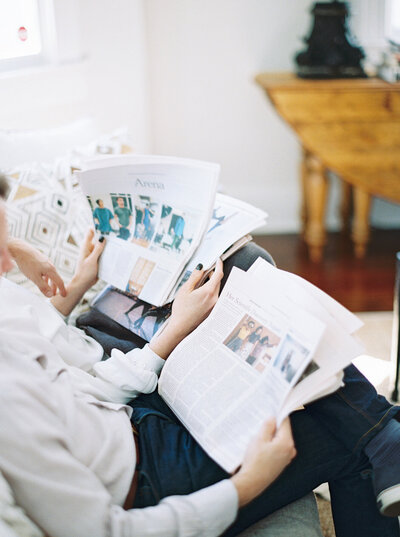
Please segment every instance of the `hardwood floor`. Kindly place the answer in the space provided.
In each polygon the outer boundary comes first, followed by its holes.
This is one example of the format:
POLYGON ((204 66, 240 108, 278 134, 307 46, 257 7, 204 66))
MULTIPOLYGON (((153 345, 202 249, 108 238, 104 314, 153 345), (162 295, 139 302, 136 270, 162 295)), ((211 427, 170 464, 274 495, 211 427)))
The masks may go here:
POLYGON ((372 229, 371 237, 366 256, 363 260, 355 259, 353 252, 352 244, 348 236, 342 233, 329 233, 323 259, 320 263, 314 263, 309 260, 305 244, 299 235, 295 234, 254 236, 255 242, 269 251, 275 259, 278 267, 295 273, 307 279, 325 291, 352 311, 356 312, 367 311, 384 311, 393 309, 393 295, 395 276, 395 253, 400 250, 400 229, 390 230, 372 229))

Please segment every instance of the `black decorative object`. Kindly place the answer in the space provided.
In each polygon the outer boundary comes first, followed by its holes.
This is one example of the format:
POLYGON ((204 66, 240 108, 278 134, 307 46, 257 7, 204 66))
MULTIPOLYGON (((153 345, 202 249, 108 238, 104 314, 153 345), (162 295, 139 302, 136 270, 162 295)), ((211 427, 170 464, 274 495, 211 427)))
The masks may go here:
POLYGON ((360 64, 361 59, 365 57, 362 49, 351 44, 348 39, 348 31, 346 20, 348 13, 347 3, 335 0, 329 3, 316 2, 311 12, 314 16, 314 23, 310 36, 304 40, 308 45, 307 49, 297 54, 295 58, 297 65, 297 73, 299 77, 306 78, 355 78, 360 77, 365 78, 366 76, 360 64))

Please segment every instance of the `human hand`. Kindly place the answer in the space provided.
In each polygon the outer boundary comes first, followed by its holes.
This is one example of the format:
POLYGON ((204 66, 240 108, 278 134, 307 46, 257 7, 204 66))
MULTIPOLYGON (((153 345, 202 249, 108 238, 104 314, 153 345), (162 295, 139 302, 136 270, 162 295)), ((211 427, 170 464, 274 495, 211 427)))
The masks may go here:
POLYGON ((94 230, 90 228, 81 247, 80 254, 75 274, 68 286, 68 293, 67 297, 63 298, 59 296, 53 297, 51 301, 54 307, 61 313, 67 317, 79 302, 87 290, 96 283, 98 271, 98 260, 105 246, 104 237, 98 241, 94 241, 94 230))
POLYGON ((178 292, 173 303, 172 308, 171 316, 169 320, 169 328, 173 327, 183 338, 191 332, 208 316, 218 299, 221 281, 223 277, 223 266, 222 261, 218 259, 215 269, 208 281, 202 285, 198 286, 203 277, 204 271, 200 269, 194 270, 189 278, 178 292))
POLYGON ((274 419, 265 422, 258 434, 249 445, 245 455, 244 460, 240 469, 231 479, 238 492, 240 507, 244 506, 264 491, 280 474, 296 455, 296 451, 293 440, 289 417, 282 422, 280 429, 276 430, 276 423, 274 419))
POLYGON ((59 292, 61 296, 65 297, 67 293, 64 283, 61 277, 54 266, 47 257, 38 250, 22 240, 15 239, 8 242, 9 251, 16 262, 19 268, 32 282, 36 284, 40 291, 47 297, 53 297, 59 292))
POLYGON ((89 229, 81 246, 79 257, 75 272, 73 279, 74 283, 79 285, 85 292, 97 282, 98 276, 98 264, 99 258, 105 246, 104 237, 100 237, 100 239, 96 241, 94 239, 94 229, 89 229))
POLYGON ((216 267, 214 272, 208 281, 199 287, 197 287, 203 276, 203 270, 194 270, 189 278, 181 288, 177 294, 173 303, 171 316, 160 334, 156 334, 150 343, 150 348, 163 359, 166 359, 176 346, 207 317, 218 299, 218 295, 223 274, 223 268, 222 261, 218 260, 216 267))

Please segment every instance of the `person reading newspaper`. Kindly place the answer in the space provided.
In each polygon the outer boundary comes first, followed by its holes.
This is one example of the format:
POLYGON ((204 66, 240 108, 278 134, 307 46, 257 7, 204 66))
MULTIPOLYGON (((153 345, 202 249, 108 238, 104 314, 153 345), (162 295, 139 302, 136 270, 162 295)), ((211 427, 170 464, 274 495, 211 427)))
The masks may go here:
MULTIPOLYGON (((330 481, 337 536, 394 536, 399 534, 397 519, 381 516, 376 505, 376 495, 394 491, 380 507, 386 514, 397 515, 399 507, 399 474, 398 469, 399 425, 395 418, 399 410, 377 395, 372 387, 352 365, 346 371, 344 389, 295 413, 290 417, 295 445, 288 420, 277 430, 274 421, 267 422, 249 447, 241 467, 234 475, 229 475, 207 456, 154 391, 160 370, 174 347, 208 315, 217 299, 223 271, 220 264, 208 282, 196 290, 203 271, 195 270, 176 298, 170 320, 163 332, 142 349, 136 348, 125 354, 115 349, 108 360, 99 362, 103 350, 94 340, 66 327, 59 314, 68 315, 85 291, 96 281, 98 259, 104 246, 88 235, 76 274, 67 288, 66 296, 56 295, 50 304, 13 285, 2 282, 0 308, 1 423, 0 434, 0 467, 11 486, 18 502, 44 531, 51 536, 120 536, 124 535, 199 536, 236 535, 257 520, 306 493, 322 482, 330 481)), ((8 250, 4 203, 0 201, 0 267, 2 274, 12 268, 8 250)))

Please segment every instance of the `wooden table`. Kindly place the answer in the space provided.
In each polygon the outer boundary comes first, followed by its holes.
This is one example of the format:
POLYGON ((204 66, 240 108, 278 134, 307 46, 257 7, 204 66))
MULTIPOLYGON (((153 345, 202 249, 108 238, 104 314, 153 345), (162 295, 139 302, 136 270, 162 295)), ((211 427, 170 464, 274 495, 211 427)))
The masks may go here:
POLYGON ((355 246, 355 255, 363 257, 369 237, 369 215, 372 196, 379 196, 395 202, 400 202, 400 83, 390 84, 376 78, 362 79, 306 80, 289 73, 260 73, 255 80, 265 90, 268 97, 282 118, 287 121, 299 137, 303 147, 303 157, 301 178, 303 195, 302 212, 303 233, 312 259, 317 261, 321 259, 325 237, 325 210, 327 195, 327 171, 332 169, 342 180, 344 185, 341 213, 344 225, 349 221, 351 192, 353 190, 354 214, 352 225, 352 236, 355 246))

